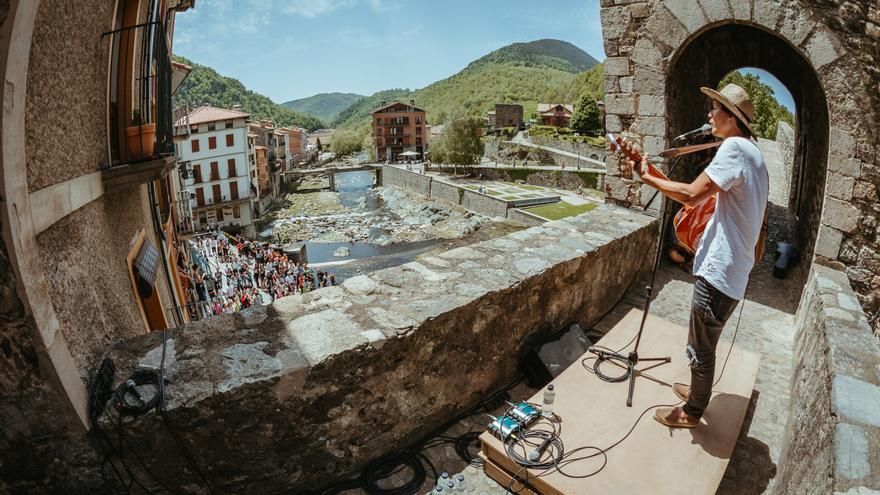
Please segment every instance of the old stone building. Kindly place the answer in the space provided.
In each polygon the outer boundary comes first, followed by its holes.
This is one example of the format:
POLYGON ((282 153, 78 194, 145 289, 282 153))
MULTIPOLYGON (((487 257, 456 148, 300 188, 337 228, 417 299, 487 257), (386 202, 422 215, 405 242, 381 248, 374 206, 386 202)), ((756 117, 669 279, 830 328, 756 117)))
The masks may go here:
POLYGON ((523 109, 522 105, 516 104, 502 104, 496 103, 493 111, 488 112, 488 127, 520 127, 523 123, 523 109))

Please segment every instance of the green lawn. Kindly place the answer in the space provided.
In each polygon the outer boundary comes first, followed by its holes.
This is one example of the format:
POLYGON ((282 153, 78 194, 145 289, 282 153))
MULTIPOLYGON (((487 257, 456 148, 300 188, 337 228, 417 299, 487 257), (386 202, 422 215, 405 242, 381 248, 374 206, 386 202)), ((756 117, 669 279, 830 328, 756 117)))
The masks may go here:
POLYGON ((552 204, 524 209, 528 212, 542 217, 549 220, 555 220, 572 216, 576 216, 596 208, 597 204, 593 203, 589 203, 581 205, 572 205, 563 201, 552 204))
POLYGON ((505 201, 510 201, 519 199, 521 198, 517 195, 506 195, 508 196, 503 196, 499 199, 507 200, 505 201))
POLYGON ((473 185, 467 185, 462 187, 469 190, 475 191, 479 189, 479 186, 473 185))
POLYGON ((501 192, 489 189, 488 191, 487 189, 487 194, 493 196, 497 196, 502 194, 501 192))
POLYGON ((519 185, 519 188, 526 190, 530 190, 534 191, 539 190, 544 190, 545 188, 540 186, 528 185, 519 185))

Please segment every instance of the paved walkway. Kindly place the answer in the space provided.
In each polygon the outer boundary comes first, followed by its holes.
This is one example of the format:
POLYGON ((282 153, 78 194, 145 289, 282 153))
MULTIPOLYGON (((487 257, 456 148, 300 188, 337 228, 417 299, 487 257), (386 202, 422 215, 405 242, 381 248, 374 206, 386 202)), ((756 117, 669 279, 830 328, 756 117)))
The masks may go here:
POLYGON ((607 169, 605 162, 586 157, 578 154, 562 150, 557 148, 534 144, 523 136, 522 131, 520 131, 512 138, 511 142, 528 147, 535 148, 581 160, 587 163, 599 166, 603 171, 607 169))

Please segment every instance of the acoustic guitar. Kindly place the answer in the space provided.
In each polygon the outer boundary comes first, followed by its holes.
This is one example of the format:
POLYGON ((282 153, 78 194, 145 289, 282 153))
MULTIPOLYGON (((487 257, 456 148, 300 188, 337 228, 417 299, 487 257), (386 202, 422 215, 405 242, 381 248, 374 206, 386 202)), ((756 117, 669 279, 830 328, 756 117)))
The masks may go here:
MULTIPOLYGON (((678 211, 673 219, 673 223, 676 237, 680 244, 693 255, 705 230, 707 224, 715 210, 716 204, 716 196, 712 195, 705 201, 695 206, 689 206, 682 203, 682 208, 678 211)), ((607 137, 612 151, 620 151, 630 160, 638 164, 644 159, 641 155, 625 138, 608 133, 607 137)), ((666 175, 648 161, 648 173, 658 178, 670 180, 666 175)))

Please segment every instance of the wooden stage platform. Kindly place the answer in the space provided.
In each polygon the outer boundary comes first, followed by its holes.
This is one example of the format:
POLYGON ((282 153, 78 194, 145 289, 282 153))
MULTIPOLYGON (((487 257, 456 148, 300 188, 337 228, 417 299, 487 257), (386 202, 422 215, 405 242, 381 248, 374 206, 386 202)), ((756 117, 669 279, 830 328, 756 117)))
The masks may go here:
MULTIPOLYGON (((522 469, 508 457, 500 440, 485 431, 480 437, 483 456, 489 461, 485 466, 486 474, 505 487, 509 486, 512 473, 516 473, 539 493, 547 495, 624 494, 714 494, 722 478, 733 450, 750 401, 760 357, 734 345, 722 379, 713 390, 713 396, 699 426, 693 429, 670 429, 655 421, 653 409, 646 413, 627 439, 607 452, 607 465, 595 476, 583 479, 568 477, 555 470, 544 472, 522 469)), ((653 405, 671 405, 680 403, 670 387, 675 382, 690 383, 690 373, 684 353, 688 329, 649 314, 639 351, 640 356, 649 357, 671 356, 672 362, 658 365, 654 362, 639 363, 637 369, 646 369, 636 380, 633 407, 626 407, 627 382, 612 383, 604 382, 585 369, 579 359, 553 381, 557 392, 554 408, 566 452, 582 446, 608 447, 623 437, 646 408, 653 405)), ((634 309, 597 343, 616 351, 636 335, 642 312, 634 309)), ((563 469, 569 475, 583 475, 597 470, 604 460, 600 455, 590 459, 571 463, 563 469)), ((731 344, 723 341, 717 347, 716 380, 731 344)), ((601 369, 609 374, 620 374, 624 369, 606 361, 601 369)), ((544 395, 541 389, 529 402, 540 404, 544 395)), ((526 489, 515 493, 532 493, 526 489)))

